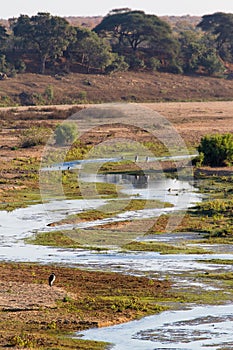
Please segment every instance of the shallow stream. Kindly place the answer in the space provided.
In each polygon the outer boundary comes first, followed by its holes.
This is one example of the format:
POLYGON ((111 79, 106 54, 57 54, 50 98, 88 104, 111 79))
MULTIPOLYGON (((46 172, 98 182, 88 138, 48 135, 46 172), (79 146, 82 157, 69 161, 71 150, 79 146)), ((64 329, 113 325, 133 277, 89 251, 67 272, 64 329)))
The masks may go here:
MULTIPOLYGON (((191 276, 198 272, 224 270, 229 271, 233 270, 231 265, 210 264, 207 260, 211 258, 226 259, 233 259, 232 253, 217 251, 213 254, 192 255, 180 254, 169 254, 163 255, 153 252, 120 252, 116 249, 100 252, 78 249, 63 249, 25 244, 23 239, 30 236, 37 231, 48 231, 48 224, 62 219, 73 213, 79 212, 85 209, 96 208, 104 204, 106 200, 100 199, 96 200, 75 200, 53 201, 15 210, 12 212, 0 211, 0 261, 23 261, 45 263, 56 263, 90 269, 98 269, 161 278, 168 276, 172 279, 175 288, 183 288, 192 286, 198 289, 212 289, 216 286, 198 283, 191 276)), ((113 350, 126 350, 130 349, 139 350, 172 349, 233 349, 233 343, 232 333, 233 327, 233 303, 227 305, 205 306, 193 306, 188 310, 167 311, 155 316, 146 317, 140 320, 111 327, 90 330, 82 332, 84 339, 104 340, 113 343, 113 350)), ((201 196, 193 185, 186 181, 181 181, 170 179, 158 180, 151 178, 147 179, 147 184, 138 183, 136 177, 134 180, 119 178, 114 180, 103 176, 98 181, 120 182, 123 186, 123 191, 135 198, 159 199, 174 204, 173 208, 165 208, 161 210, 174 210, 186 209, 196 202, 201 200, 201 196)), ((151 217, 159 215, 161 211, 145 209, 138 212, 125 212, 123 216, 111 218, 111 222, 113 221, 129 219, 133 220, 139 217, 151 217)), ((170 243, 183 237, 174 233, 174 236, 168 234, 150 237, 150 240, 158 240, 170 243)), ((94 225, 98 223, 82 223, 82 227, 94 225)))

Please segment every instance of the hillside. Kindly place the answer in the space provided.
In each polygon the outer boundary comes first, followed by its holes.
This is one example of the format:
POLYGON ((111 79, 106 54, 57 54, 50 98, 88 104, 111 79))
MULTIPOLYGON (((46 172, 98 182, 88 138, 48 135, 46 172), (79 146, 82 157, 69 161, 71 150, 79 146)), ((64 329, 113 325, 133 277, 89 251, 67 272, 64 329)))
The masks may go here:
POLYGON ((222 78, 213 78, 201 76, 191 76, 177 75, 165 73, 133 72, 125 72, 123 73, 115 73, 111 75, 87 74, 71 74, 64 76, 57 76, 39 75, 30 73, 24 74, 20 74, 13 78, 8 78, 4 80, 0 80, 0 106, 25 105, 64 104, 87 103, 118 102, 151 102, 174 101, 194 101, 217 100, 233 100, 233 81, 222 78))

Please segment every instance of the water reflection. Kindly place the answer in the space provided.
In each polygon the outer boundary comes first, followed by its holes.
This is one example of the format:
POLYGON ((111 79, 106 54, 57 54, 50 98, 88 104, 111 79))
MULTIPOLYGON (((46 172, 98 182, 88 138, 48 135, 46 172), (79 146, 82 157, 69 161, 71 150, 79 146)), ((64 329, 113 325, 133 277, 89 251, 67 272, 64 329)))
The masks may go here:
POLYGON ((174 205, 178 209, 185 209, 201 201, 203 196, 199 192, 194 181, 183 180, 179 180, 175 178, 169 178, 164 175, 160 176, 155 173, 145 173, 137 175, 127 174, 95 174, 81 173, 79 176, 80 180, 87 182, 102 182, 115 184, 119 186, 121 192, 130 196, 133 198, 152 200, 159 200, 163 202, 168 202, 174 205))
POLYGON ((127 174, 107 174, 105 175, 97 175, 97 180, 102 182, 112 183, 120 185, 131 185, 135 188, 146 188, 148 187, 148 183, 150 176, 146 174, 133 175, 127 174))
POLYGON ((148 187, 148 183, 149 175, 135 175, 134 179, 132 183, 135 188, 146 188, 148 187))

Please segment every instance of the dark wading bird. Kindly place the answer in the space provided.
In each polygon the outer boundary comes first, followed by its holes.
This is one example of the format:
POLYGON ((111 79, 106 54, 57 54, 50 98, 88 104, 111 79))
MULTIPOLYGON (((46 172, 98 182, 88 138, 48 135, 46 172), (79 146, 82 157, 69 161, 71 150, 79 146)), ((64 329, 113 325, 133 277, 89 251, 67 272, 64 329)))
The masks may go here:
POLYGON ((49 285, 51 288, 54 282, 56 277, 54 273, 53 273, 49 276, 48 283, 49 281, 49 285))

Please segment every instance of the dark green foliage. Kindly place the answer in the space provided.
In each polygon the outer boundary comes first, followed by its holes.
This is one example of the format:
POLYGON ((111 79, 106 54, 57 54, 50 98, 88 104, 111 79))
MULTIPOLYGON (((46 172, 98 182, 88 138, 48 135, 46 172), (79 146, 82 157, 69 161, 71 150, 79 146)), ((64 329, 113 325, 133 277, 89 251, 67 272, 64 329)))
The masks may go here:
POLYGON ((205 52, 203 52, 200 58, 199 63, 204 68, 208 75, 214 75, 212 74, 223 72, 225 69, 222 63, 219 59, 216 53, 216 50, 214 49, 210 49, 205 52))
POLYGON ((198 147, 198 152, 203 154, 203 164, 211 166, 222 166, 231 165, 233 161, 233 135, 228 133, 223 135, 217 134, 204 136, 201 140, 200 144, 198 147))
POLYGON ((148 15, 141 11, 133 11, 129 9, 123 9, 110 12, 94 29, 101 36, 108 38, 114 51, 122 55, 126 56, 126 61, 130 66, 131 69, 151 68, 151 58, 161 59, 165 65, 172 58, 177 55, 179 43, 172 35, 171 27, 164 21, 159 18, 155 15, 148 15), (147 67, 146 61, 150 62, 147 67), (140 55, 136 54, 140 51, 140 55))
POLYGON ((225 60, 233 62, 232 56, 233 50, 233 14, 227 13, 218 12, 213 14, 203 16, 201 21, 198 25, 203 31, 208 32, 213 34, 215 38, 216 48, 221 58, 225 60))
POLYGON ((48 13, 39 13, 35 16, 30 17, 26 15, 22 15, 12 23, 13 30, 14 36, 20 38, 22 42, 27 49, 33 49, 38 53, 41 64, 40 70, 43 75, 45 72, 45 64, 49 58, 56 58, 63 55, 63 52, 67 47, 74 34, 72 28, 66 20, 62 18, 57 16, 53 16, 48 13))
POLYGON ((105 68, 105 73, 109 74, 114 72, 121 71, 127 71, 129 68, 129 66, 127 62, 126 63, 123 56, 119 56, 118 54, 114 53, 112 57, 113 57, 113 61, 105 68))
MULTIPOLYGON (((66 56, 70 63, 74 62, 78 62, 86 68, 86 72, 89 73, 91 69, 96 69, 105 72, 105 70, 111 71, 111 68, 107 68, 114 64, 118 59, 118 55, 113 53, 110 45, 105 39, 100 37, 94 32, 86 28, 76 28, 76 37, 74 41, 68 46, 66 52, 66 56)), ((117 66, 120 67, 120 64, 117 66)), ((114 71, 114 65, 113 68, 114 71)), ((69 72, 69 66, 68 69, 69 72)))
MULTIPOLYGON (((31 72, 67 74, 72 71, 91 73, 110 73, 118 71, 135 70, 147 70, 177 73, 198 73, 212 75, 222 73, 224 69, 224 61, 233 62, 233 14, 219 13, 204 16, 197 29, 191 26, 183 26, 184 30, 171 29, 169 24, 157 16, 140 11, 127 8, 122 8, 111 10, 93 30, 82 27, 75 27, 69 24, 64 18, 41 12, 34 16, 23 15, 9 20, 10 31, 0 25, 0 73, 11 77, 23 72, 27 69, 31 72)), ((53 91, 47 89, 44 98, 45 102, 50 103, 53 99, 53 91)))
POLYGON ((205 34, 189 30, 181 33, 179 39, 181 47, 180 57, 181 61, 182 67, 185 73, 194 73, 201 69, 209 75, 214 75, 212 74, 223 72, 224 67, 221 61, 218 56, 217 51, 215 47, 215 41, 214 37, 206 33, 205 34))

